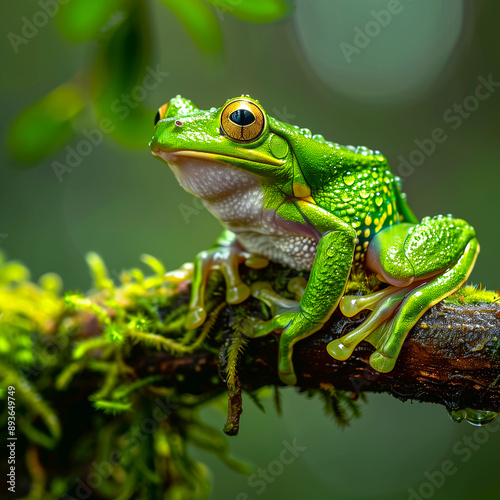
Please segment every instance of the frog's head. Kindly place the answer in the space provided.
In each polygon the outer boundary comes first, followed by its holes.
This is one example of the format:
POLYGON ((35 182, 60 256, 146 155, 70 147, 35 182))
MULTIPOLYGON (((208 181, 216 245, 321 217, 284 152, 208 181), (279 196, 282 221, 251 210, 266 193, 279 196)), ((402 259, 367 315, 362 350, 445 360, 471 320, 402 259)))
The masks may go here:
POLYGON ((236 191, 243 194, 246 186, 267 185, 278 186, 285 195, 303 198, 310 196, 310 188, 299 166, 323 155, 313 149, 320 146, 325 147, 325 143, 308 137, 296 127, 281 122, 267 115, 259 102, 246 96, 230 99, 220 108, 213 108, 203 112, 187 99, 177 96, 159 109, 155 122, 155 134, 150 144, 153 155, 168 163, 182 186, 188 191, 207 201, 214 201, 236 191))

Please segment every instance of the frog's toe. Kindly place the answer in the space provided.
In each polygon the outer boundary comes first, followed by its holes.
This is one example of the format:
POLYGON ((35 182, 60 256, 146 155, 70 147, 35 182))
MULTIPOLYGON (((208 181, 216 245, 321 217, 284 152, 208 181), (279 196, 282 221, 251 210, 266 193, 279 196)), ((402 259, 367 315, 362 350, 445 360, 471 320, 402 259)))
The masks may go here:
POLYGON ((341 337, 330 342, 327 347, 328 353, 334 358, 343 361, 349 358, 358 344, 364 340, 368 341, 377 348, 386 338, 386 336, 390 334, 385 327, 391 323, 391 317, 398 309, 406 294, 414 285, 407 286, 409 287, 399 288, 390 286, 379 292, 360 297, 347 297, 344 303, 349 305, 349 315, 352 316, 354 311, 358 312, 362 309, 372 309, 372 313, 368 317, 361 325, 341 337))
POLYGON ((245 264, 248 267, 254 269, 261 269, 267 267, 270 261, 266 258, 256 255, 245 253, 244 256, 246 257, 245 264))
POLYGON ((296 385, 297 381, 297 378, 294 372, 282 372, 280 369, 279 373, 279 377, 282 382, 287 385, 292 386, 296 385))
POLYGON ((296 385, 297 379, 293 365, 292 358, 293 349, 289 342, 287 342, 286 335, 288 335, 284 331, 280 340, 280 350, 279 363, 278 370, 280 379, 284 384, 289 385, 296 385), (282 340, 286 341, 283 344, 282 340))
POLYGON ((371 367, 375 370, 382 373, 386 373, 392 371, 396 363, 396 359, 389 357, 378 351, 374 351, 370 357, 369 362, 371 367))
POLYGON ((334 358, 341 361, 347 360, 351 355, 353 351, 356 346, 356 344, 349 347, 343 344, 341 339, 337 339, 330 342, 327 346, 327 350, 330 355, 334 358))
POLYGON ((254 282, 251 286, 251 295, 263 302, 271 309, 271 312, 274 317, 279 316, 280 314, 292 311, 297 311, 300 306, 298 301, 287 299, 276 293, 269 282, 254 282))
POLYGON ((393 293, 397 288, 390 286, 383 290, 365 295, 360 296, 346 295, 342 298, 339 304, 342 314, 347 317, 353 317, 363 310, 374 310, 381 304, 383 300, 393 293))
POLYGON ((266 336, 278 330, 283 330, 289 323, 293 313, 285 314, 287 313, 276 316, 270 320, 266 321, 260 320, 255 319, 254 324, 254 330, 245 334, 251 338, 257 338, 261 337, 266 336))
POLYGON ((237 285, 227 289, 226 294, 226 299, 229 304, 237 304, 242 302, 246 300, 250 295, 250 287, 243 283, 237 285))
POLYGON ((193 267, 194 267, 192 263, 184 263, 179 269, 165 273, 164 278, 165 282, 178 284, 192 278, 193 272, 193 267))
POLYGON ((205 320, 207 315, 205 309, 202 307, 194 307, 190 309, 188 315, 187 314, 185 325, 187 329, 193 329, 197 328, 203 324, 205 320))

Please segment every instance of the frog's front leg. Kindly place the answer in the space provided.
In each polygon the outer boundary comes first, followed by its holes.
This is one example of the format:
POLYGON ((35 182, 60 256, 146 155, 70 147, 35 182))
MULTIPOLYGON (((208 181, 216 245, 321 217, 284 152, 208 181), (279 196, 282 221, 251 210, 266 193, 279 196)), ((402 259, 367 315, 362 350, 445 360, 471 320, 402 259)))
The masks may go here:
POLYGON ((186 328, 193 329, 199 327, 206 320, 206 313, 204 301, 205 288, 208 277, 212 270, 220 270, 226 282, 226 301, 231 304, 240 303, 247 299, 250 294, 250 288, 241 280, 238 268, 243 261, 248 267, 259 269, 268 265, 268 260, 262 257, 248 253, 237 241, 234 233, 225 229, 211 249, 201 252, 195 257, 189 311, 186 321, 186 328))
POLYGON ((467 279, 473 267, 479 248, 474 229, 464 221, 447 217, 439 216, 432 219, 427 218, 417 225, 404 223, 389 227, 378 233, 369 244, 366 259, 368 268, 377 273, 378 278, 390 285, 382 291, 361 297, 345 296, 340 306, 344 315, 353 316, 365 308, 373 311, 360 327, 328 344, 328 351, 332 357, 341 360, 347 359, 362 339, 370 342, 376 349, 370 358, 370 365, 379 372, 390 372, 393 368, 403 343, 408 333, 425 311, 458 289, 467 279))
POLYGON ((301 339, 307 337, 321 328, 337 307, 345 288, 352 264, 356 237, 355 232, 352 227, 331 214, 316 206, 305 202, 300 201, 295 203, 301 217, 323 234, 318 243, 315 257, 307 285, 299 304, 298 310, 279 314, 269 321, 260 323, 252 336, 259 337, 266 335, 276 330, 282 330, 279 343, 279 375, 281 380, 288 385, 295 385, 297 381, 292 362, 293 348, 294 344, 301 339))

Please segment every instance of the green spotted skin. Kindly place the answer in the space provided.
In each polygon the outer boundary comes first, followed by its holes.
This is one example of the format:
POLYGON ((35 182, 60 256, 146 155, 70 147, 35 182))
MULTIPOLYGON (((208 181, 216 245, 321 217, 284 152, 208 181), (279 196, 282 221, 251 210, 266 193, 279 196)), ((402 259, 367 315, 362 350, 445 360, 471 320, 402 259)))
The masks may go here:
POLYGON ((290 144, 295 145, 293 149, 298 158, 299 165, 294 166, 294 178, 296 182, 306 181, 311 190, 311 197, 317 205, 349 224, 355 229, 357 240, 354 257, 354 263, 359 265, 363 262, 368 245, 373 236, 388 226, 402 222, 418 222, 406 203, 405 196, 400 192, 400 180, 392 174, 386 159, 379 151, 373 151, 366 147, 343 146, 326 140, 321 135, 312 135, 308 129, 302 129, 270 119, 271 131, 284 135, 290 144), (316 162, 311 162, 309 158, 314 158, 316 162))
POLYGON ((465 221, 448 216, 423 219, 420 224, 401 193, 399 179, 393 175, 384 156, 363 146, 343 146, 301 128, 281 122, 268 115, 258 101, 247 96, 230 99, 221 107, 201 111, 189 100, 178 96, 160 108, 151 145, 152 154, 168 164, 184 189, 197 196, 225 227, 225 232, 212 249, 198 254, 194 263, 188 328, 198 328, 205 320, 204 291, 209 274, 214 268, 222 272, 227 284, 226 301, 235 304, 247 299, 251 292, 258 298, 262 296, 257 288, 250 289, 239 277, 239 265, 260 268, 271 260, 299 269, 311 270, 310 276, 300 301, 277 299, 275 316, 269 322, 255 322, 255 331, 248 336, 260 337, 276 331, 280 332, 279 375, 284 383, 292 385, 297 382, 292 360, 294 343, 319 330, 338 306, 348 317, 368 308, 372 312, 361 326, 327 345, 328 354, 339 360, 347 359, 361 341, 366 341, 374 347, 369 364, 376 370, 384 373, 393 369, 404 341, 413 326, 427 309, 453 292, 466 281, 474 265, 479 249, 474 229, 465 221), (388 286, 365 297, 345 297, 344 293, 350 273, 360 267, 375 275, 388 286))
POLYGON ((351 225, 355 229, 358 242, 355 248, 354 261, 358 263, 363 260, 370 240, 380 231, 389 226, 400 222, 400 214, 398 210, 398 198, 400 194, 395 179, 389 170, 387 162, 383 156, 365 152, 365 148, 361 147, 356 149, 355 153, 343 148, 338 148, 333 154, 327 155, 327 164, 331 165, 332 177, 326 180, 327 190, 318 185, 312 187, 312 197, 317 204, 351 225))

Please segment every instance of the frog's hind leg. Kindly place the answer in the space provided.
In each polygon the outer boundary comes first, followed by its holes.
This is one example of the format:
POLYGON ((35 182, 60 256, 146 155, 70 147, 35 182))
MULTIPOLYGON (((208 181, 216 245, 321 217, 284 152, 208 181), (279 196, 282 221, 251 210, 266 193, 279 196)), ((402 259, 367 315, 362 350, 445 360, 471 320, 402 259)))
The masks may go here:
POLYGON ((373 311, 363 323, 362 325, 340 338, 333 341, 328 344, 327 349, 330 355, 336 359, 341 360, 345 360, 349 358, 357 345, 363 340, 370 341, 376 331, 380 332, 381 328, 393 314, 404 299, 407 292, 413 288, 412 286, 401 288, 390 286, 379 292, 360 297, 352 296, 345 296, 340 303, 340 307, 343 314, 348 317, 353 316, 364 309, 373 309, 373 311))
POLYGON ((353 316, 363 309, 369 309, 373 311, 364 323, 351 332, 331 342, 328 346, 328 351, 332 357, 341 360, 347 359, 359 343, 364 340, 372 344, 376 350, 370 357, 370 365, 379 372, 387 372, 392 370, 402 345, 408 333, 425 311, 455 291, 467 280, 476 259, 479 247, 474 231, 466 222, 448 217, 439 217, 432 219, 424 219, 420 225, 400 224, 387 229, 377 234, 370 244, 367 257, 369 267, 376 272, 379 278, 391 285, 381 291, 361 297, 345 296, 339 305, 346 316, 353 316))
POLYGON ((388 372, 393 369, 403 343, 408 333, 418 320, 428 309, 454 292, 464 284, 470 274, 479 250, 478 240, 474 237, 468 244, 458 262, 443 274, 429 282, 425 282, 408 293, 401 305, 391 325, 390 331, 386 333, 379 346, 375 345, 378 349, 370 356, 370 365, 379 372, 388 372))

